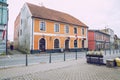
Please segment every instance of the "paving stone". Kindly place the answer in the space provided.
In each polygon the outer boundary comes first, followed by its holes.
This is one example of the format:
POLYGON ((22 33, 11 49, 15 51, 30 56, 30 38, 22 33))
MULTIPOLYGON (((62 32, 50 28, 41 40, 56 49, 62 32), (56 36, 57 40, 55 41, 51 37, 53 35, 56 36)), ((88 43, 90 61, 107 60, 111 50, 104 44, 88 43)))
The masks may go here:
POLYGON ((28 74, 23 76, 19 76, 11 78, 10 80, 119 80, 120 78, 120 68, 108 68, 105 66, 100 66, 92 65, 84 63, 85 64, 78 64, 71 66, 63 68, 52 70, 47 71, 43 72, 37 72, 33 74, 28 74))

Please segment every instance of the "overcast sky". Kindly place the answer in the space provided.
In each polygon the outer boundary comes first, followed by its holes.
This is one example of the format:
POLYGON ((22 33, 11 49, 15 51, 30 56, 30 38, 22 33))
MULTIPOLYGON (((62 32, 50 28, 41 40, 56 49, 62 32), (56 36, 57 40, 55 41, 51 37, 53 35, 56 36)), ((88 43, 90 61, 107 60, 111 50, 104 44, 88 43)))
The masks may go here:
POLYGON ((9 8, 8 6, 9 10, 9 21, 8 28, 9 26, 8 31, 8 39, 13 41, 14 25, 14 23, 15 19, 20 11, 21 8, 25 2, 28 2, 39 5, 43 4, 45 7, 60 11, 67 13, 77 18, 84 23, 90 28, 88 29, 104 29, 105 27, 113 29, 116 35, 117 34, 120 38, 120 28, 119 30, 120 26, 120 0, 8 0, 9 8))

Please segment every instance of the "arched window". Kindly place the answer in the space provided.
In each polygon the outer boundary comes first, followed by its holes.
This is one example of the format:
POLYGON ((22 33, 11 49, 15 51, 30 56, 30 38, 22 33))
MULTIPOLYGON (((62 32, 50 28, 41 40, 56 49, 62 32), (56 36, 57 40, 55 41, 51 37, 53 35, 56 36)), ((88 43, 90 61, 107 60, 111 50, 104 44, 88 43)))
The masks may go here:
POLYGON ((74 46, 76 49, 77 45, 77 40, 74 40, 74 46))
POLYGON ((56 39, 54 41, 54 48, 59 48, 59 41, 60 40, 56 39))
POLYGON ((39 40, 39 48, 41 51, 45 51, 46 49, 46 45, 45 47, 46 43, 44 38, 43 38, 39 40))
POLYGON ((77 29, 78 28, 74 27, 74 34, 77 34, 77 29))

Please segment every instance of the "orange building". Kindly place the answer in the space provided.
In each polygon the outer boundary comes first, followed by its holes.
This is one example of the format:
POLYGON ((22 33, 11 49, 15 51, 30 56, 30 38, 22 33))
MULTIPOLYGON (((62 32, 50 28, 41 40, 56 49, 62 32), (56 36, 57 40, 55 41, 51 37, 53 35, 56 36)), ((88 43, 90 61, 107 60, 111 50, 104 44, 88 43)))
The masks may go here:
POLYGON ((88 37, 87 39, 88 28, 85 24, 80 21, 72 16, 68 14, 54 10, 46 8, 46 7, 34 5, 29 3, 26 3, 21 10, 20 17, 19 40, 19 48, 34 52, 46 51, 49 52, 60 52, 62 48, 63 49, 67 51, 75 51, 77 48, 79 52, 82 49, 87 49, 88 47, 88 37))

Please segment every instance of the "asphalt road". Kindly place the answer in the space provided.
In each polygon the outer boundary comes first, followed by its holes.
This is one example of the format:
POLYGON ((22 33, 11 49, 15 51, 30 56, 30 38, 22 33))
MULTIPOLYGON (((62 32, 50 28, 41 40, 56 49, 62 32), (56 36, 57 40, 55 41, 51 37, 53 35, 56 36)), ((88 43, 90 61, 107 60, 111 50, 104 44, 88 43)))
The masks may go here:
MULTIPOLYGON (((78 58, 82 58, 85 57, 86 52, 77 52, 77 54, 78 55, 76 55, 76 52, 65 52, 65 56, 64 57, 64 53, 52 53, 50 58, 50 53, 38 54, 29 54, 27 58, 28 61, 28 65, 36 64, 40 64, 41 63, 42 64, 51 62, 54 63, 52 62, 57 62, 71 60, 75 60, 76 58, 76 56, 77 56, 77 60, 78 58)), ((14 55, 4 56, 0 56, 0 68, 12 67, 13 66, 21 66, 26 65, 26 55, 24 54, 20 54, 20 52, 16 51, 11 51, 15 54, 14 55)), ((119 53, 119 50, 115 51, 105 51, 103 52, 107 55, 113 56, 111 55, 113 54, 114 55, 119 53)), ((106 56, 108 57, 110 56, 106 56)))
MULTIPOLYGON (((11 55, 3 57, 1 58, 0 56, 0 68, 4 68, 8 67, 17 66, 26 65, 26 55, 24 54, 21 54, 17 55, 11 55)), ((27 56, 28 64, 29 65, 34 64, 45 63, 49 63, 50 61, 50 53, 45 53, 47 54, 30 54, 27 56)), ((51 56, 51 62, 55 62, 67 60, 75 60, 76 58, 76 52, 70 52, 72 53, 65 52, 65 56, 64 53, 52 53, 51 56)), ((85 52, 77 52, 77 59, 80 58, 86 57, 85 56, 85 52)))

